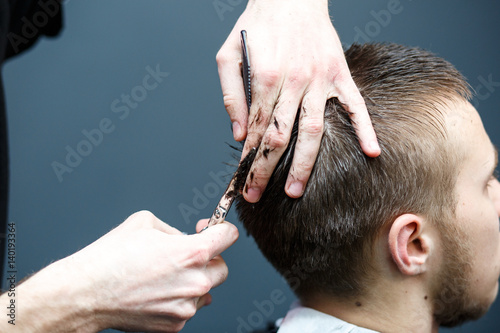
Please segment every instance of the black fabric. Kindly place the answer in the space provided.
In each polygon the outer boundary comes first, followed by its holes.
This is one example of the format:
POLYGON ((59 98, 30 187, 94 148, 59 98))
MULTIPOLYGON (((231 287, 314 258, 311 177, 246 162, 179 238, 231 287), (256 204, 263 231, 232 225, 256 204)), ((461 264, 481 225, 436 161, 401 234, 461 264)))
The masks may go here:
POLYGON ((7 125, 5 107, 5 103, 3 87, 3 81, 0 75, 0 287, 3 281, 3 276, 6 245, 5 243, 6 235, 7 212, 8 206, 8 186, 9 180, 8 173, 9 175, 8 162, 8 148, 7 125))
POLYGON ((266 329, 262 330, 254 331, 251 333, 277 333, 279 328, 273 323, 269 323, 266 329))
MULTIPOLYGON (((62 27, 62 6, 60 0, 0 0, 0 69, 6 59, 19 54, 33 46, 40 36, 44 35, 49 36, 54 36, 58 34, 62 27)), ((0 75, 0 286, 3 280, 2 276, 5 256, 5 238, 8 209, 9 162, 8 155, 8 140, 7 123, 3 85, 2 79, 0 75)))
POLYGON ((45 0, 29 1, 9 0, 10 19, 9 30, 6 37, 7 43, 5 53, 5 59, 16 55, 31 47, 38 39, 41 35, 52 36, 56 36, 62 28, 62 10, 60 0, 45 0))

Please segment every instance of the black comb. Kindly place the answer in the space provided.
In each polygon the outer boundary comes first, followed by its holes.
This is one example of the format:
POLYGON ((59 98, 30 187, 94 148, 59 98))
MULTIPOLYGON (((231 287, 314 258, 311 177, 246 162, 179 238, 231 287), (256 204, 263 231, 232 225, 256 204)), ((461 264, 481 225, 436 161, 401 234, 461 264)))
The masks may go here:
POLYGON ((247 42, 247 34, 245 30, 241 30, 241 37, 242 59, 242 72, 243 82, 248 110, 249 112, 251 105, 251 86, 250 69, 251 71, 247 42))

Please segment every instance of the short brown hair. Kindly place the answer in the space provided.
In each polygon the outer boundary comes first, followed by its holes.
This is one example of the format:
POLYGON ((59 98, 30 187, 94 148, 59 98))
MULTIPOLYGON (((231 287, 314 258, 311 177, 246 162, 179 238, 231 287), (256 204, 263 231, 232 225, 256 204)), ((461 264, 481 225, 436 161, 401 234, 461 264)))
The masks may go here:
POLYGON ((354 80, 364 98, 382 149, 381 155, 376 158, 367 157, 361 150, 347 111, 335 97, 326 102, 324 132, 319 153, 305 192, 301 198, 293 199, 287 196, 284 189, 297 138, 297 120, 294 127, 289 146, 279 162, 260 201, 254 204, 248 203, 240 196, 237 200, 237 208, 240 218, 246 229, 255 239, 262 252, 275 268, 286 278, 299 297, 321 292, 343 297, 356 297, 369 286, 371 244, 384 226, 403 213, 422 214, 438 224, 447 210, 453 210, 456 202, 453 193, 458 172, 457 157, 446 143, 447 136, 444 124, 443 109, 454 99, 470 99, 470 90, 463 76, 448 62, 424 50, 393 44, 355 44, 346 51, 345 55, 354 80), (301 273, 298 277, 291 273, 292 267, 300 267, 301 273))

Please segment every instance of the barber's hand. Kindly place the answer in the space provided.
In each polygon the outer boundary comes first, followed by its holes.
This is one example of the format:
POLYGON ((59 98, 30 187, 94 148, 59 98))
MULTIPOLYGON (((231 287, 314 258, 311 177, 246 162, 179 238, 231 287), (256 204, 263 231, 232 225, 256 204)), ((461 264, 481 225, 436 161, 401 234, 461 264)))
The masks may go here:
MULTIPOLYGON (((199 234, 186 235, 164 223, 149 212, 142 211, 134 214, 119 226, 90 245, 78 252, 47 267, 18 287, 40 298, 37 302, 48 302, 42 308, 19 317, 18 323, 34 323, 27 331, 48 332, 97 332, 107 328, 113 328, 127 331, 176 332, 180 331, 197 310, 211 302, 210 290, 225 281, 228 273, 227 266, 219 254, 233 244, 238 237, 238 229, 233 225, 226 222, 211 227, 199 234), (57 325, 35 326, 46 321, 56 312, 60 312, 57 325), (80 322, 85 329, 75 328, 80 322)), ((207 224, 207 220, 201 220, 198 229, 207 224)))
MULTIPOLYGON (((228 269, 220 254, 235 242, 238 236, 238 231, 232 224, 222 223, 209 228, 202 233, 188 236, 162 222, 149 212, 141 212, 133 215, 126 221, 80 254, 82 262, 95 261, 97 267, 89 266, 88 277, 101 284, 100 291, 104 291, 99 310, 103 314, 110 314, 104 319, 105 326, 126 330, 169 332, 178 332, 197 310, 211 302, 211 297, 208 293, 210 289, 219 285, 226 280, 228 269), (95 271, 103 271, 96 277, 95 271)), ((199 225, 207 225, 205 220, 199 225)))
POLYGON ((249 0, 247 7, 217 55, 217 60, 225 106, 233 124, 233 134, 236 141, 246 140, 242 155, 244 157, 252 147, 261 146, 248 177, 243 195, 248 202, 255 202, 259 200, 278 161, 288 145, 293 124, 299 109, 299 132, 294 157, 285 188, 287 195, 296 198, 302 195, 315 162, 323 132, 324 110, 327 98, 337 97, 348 109, 362 148, 368 156, 375 157, 381 153, 364 101, 350 75, 339 38, 330 20, 327 0, 249 0), (247 30, 252 75, 252 107, 248 115, 241 74, 241 51, 240 30, 247 30))

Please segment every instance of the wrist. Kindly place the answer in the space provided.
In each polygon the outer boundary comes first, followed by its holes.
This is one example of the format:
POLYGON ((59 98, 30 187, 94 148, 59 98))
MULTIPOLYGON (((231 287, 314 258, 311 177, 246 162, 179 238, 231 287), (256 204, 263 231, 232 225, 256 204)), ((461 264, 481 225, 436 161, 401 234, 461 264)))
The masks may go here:
POLYGON ((308 10, 319 11, 329 16, 328 11, 328 0, 248 0, 247 8, 254 6, 258 6, 263 10, 267 10, 272 9, 277 7, 284 8, 291 7, 296 9, 301 12, 304 10, 308 10))
POLYGON ((49 265, 17 287, 17 302, 19 309, 19 314, 15 324, 19 332, 78 332, 82 333, 99 331, 98 323, 95 317, 94 305, 95 301, 90 283, 81 275, 71 256, 49 265))

